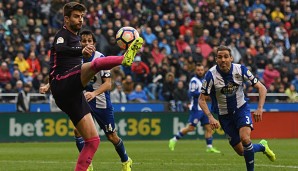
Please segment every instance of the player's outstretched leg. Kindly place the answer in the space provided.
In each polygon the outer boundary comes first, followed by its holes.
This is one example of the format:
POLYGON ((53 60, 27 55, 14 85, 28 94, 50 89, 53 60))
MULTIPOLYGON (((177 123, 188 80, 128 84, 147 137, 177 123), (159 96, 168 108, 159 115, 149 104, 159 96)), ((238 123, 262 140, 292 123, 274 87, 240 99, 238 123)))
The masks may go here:
POLYGON ((261 143, 265 148, 264 154, 272 161, 275 161, 276 159, 276 157, 273 151, 270 149, 267 141, 263 139, 263 140, 260 141, 260 145, 261 143))
POLYGON ((133 160, 132 162, 131 157, 130 159, 129 156, 127 161, 122 163, 122 171, 131 171, 133 160))
POLYGON ((122 65, 127 66, 131 66, 134 60, 134 58, 139 50, 142 46, 144 42, 143 38, 139 37, 135 39, 131 44, 127 50, 124 55, 124 58, 122 62, 122 65))

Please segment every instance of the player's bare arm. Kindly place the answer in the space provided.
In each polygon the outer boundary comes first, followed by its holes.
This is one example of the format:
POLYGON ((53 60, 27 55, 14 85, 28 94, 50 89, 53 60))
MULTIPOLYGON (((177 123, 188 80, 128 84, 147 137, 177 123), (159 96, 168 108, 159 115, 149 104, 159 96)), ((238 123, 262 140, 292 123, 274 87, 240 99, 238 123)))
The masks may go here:
POLYGON ((207 104, 206 99, 208 96, 205 95, 201 93, 199 97, 199 104, 204 113, 208 116, 211 127, 213 130, 216 129, 218 129, 220 125, 218 120, 215 119, 209 109, 207 104))
POLYGON ((262 119, 263 107, 265 102, 267 91, 267 90, 264 85, 260 82, 258 82, 253 86, 257 89, 258 89, 259 94, 259 98, 258 107, 256 111, 254 111, 253 115, 255 122, 259 122, 263 120, 262 119))
POLYGON ((103 78, 104 83, 97 89, 92 92, 87 92, 84 94, 86 99, 89 102, 90 101, 98 95, 104 93, 102 92, 110 91, 112 86, 111 79, 112 78, 103 78))

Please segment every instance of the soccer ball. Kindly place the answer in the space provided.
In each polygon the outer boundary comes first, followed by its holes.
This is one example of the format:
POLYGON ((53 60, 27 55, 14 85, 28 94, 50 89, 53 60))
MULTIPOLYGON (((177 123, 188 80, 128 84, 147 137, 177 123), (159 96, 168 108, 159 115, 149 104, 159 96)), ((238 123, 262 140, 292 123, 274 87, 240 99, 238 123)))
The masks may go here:
POLYGON ((131 27, 122 27, 116 34, 116 40, 118 45, 121 49, 125 49, 126 50, 135 39, 139 37, 139 33, 138 32, 135 28, 131 27))

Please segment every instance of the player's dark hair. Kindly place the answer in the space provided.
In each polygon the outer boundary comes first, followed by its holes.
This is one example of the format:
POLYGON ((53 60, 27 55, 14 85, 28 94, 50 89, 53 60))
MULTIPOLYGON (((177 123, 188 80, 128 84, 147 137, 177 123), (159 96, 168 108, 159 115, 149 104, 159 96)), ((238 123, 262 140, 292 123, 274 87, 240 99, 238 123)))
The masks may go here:
POLYGON ((196 67, 200 67, 203 66, 203 67, 205 66, 201 63, 196 63, 196 67))
POLYGON ((229 55, 231 56, 231 49, 229 47, 221 45, 221 47, 220 45, 217 49, 217 53, 220 51, 225 51, 225 50, 229 51, 229 55))
POLYGON ((77 2, 70 2, 66 4, 65 4, 63 8, 64 16, 68 16, 69 17, 71 16, 71 12, 74 11, 79 11, 84 12, 86 11, 86 7, 84 5, 77 2))
POLYGON ((85 35, 91 35, 94 43, 96 43, 96 39, 94 33, 93 35, 92 31, 88 30, 84 30, 80 32, 80 36, 85 35))

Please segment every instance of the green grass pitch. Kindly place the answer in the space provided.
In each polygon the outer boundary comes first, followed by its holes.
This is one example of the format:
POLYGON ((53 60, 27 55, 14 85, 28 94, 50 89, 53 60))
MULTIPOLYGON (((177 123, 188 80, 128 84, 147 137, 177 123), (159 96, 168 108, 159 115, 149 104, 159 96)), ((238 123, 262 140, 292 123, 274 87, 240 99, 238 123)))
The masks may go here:
MULTIPOLYGON (((136 171, 221 171, 241 171, 246 170, 243 156, 239 158, 228 144, 228 140, 214 140, 214 146, 221 150, 223 154, 211 154, 205 152, 205 140, 181 140, 177 143, 176 148, 173 152, 168 149, 168 141, 124 141, 128 153, 133 160, 133 170, 136 171)), ((0 171, 73 171, 78 153, 74 142, 55 143, 0 143, 0 171)), ((277 156, 277 160, 274 162, 269 161, 266 156, 261 153, 255 154, 255 170, 260 171, 287 171, 298 170, 298 139, 272 139, 268 141, 271 148, 277 156)), ((106 141, 102 141, 93 161, 95 171, 121 171, 121 164, 112 144, 106 141)), ((253 140, 254 144, 259 140, 253 140)))

